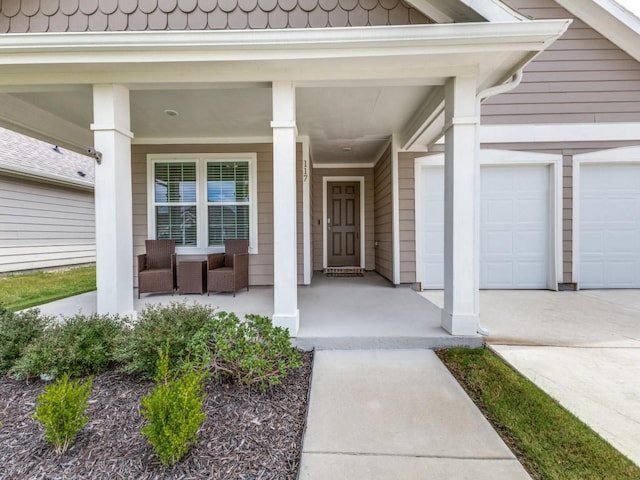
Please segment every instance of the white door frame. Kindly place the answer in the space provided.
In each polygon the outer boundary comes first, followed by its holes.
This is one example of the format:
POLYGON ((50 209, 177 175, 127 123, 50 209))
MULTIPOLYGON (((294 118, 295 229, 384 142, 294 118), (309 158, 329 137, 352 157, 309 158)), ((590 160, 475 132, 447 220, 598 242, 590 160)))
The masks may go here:
POLYGON ((359 182, 360 188, 360 268, 365 268, 365 213, 366 205, 365 207, 364 176, 323 176, 322 183, 322 187, 323 191, 322 195, 323 203, 322 208, 323 216, 322 227, 323 249, 323 269, 328 268, 327 237, 327 184, 330 182, 359 182))
MULTIPOLYGON (((548 246, 547 289, 557 291, 559 282, 562 278, 562 154, 556 154, 488 149, 480 149, 480 165, 504 166, 515 165, 548 165, 550 169, 549 182, 549 211, 548 246)), ((422 178, 422 166, 444 166, 444 154, 440 153, 421 157, 415 159, 415 227, 416 243, 416 282, 422 283, 423 277, 422 265, 423 259, 421 246, 423 241, 421 229, 417 226, 422 220, 423 211, 420 200, 424 180, 422 178)), ((476 200, 479 206, 479 198, 476 200)))
POLYGON ((573 200, 572 223, 573 227, 572 262, 572 282, 576 284, 578 289, 580 288, 580 227, 579 223, 580 217, 580 169, 582 164, 640 164, 640 146, 632 146, 630 147, 622 147, 581 154, 574 155, 572 175, 573 181, 573 200))

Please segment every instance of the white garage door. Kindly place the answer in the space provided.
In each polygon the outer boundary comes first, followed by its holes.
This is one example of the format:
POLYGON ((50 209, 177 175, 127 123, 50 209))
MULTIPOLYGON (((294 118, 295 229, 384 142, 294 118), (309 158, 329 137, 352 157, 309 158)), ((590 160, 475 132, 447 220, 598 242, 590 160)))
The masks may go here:
MULTIPOLYGON (((487 289, 542 289, 547 287, 549 220, 549 168, 545 166, 486 166, 481 169, 480 218, 480 287, 487 289)), ((425 167, 422 173, 422 217, 421 226, 422 277, 423 289, 443 289, 443 245, 444 173, 442 167, 425 167)))
POLYGON ((580 268, 579 288, 640 288, 640 165, 581 165, 580 170, 580 180, 579 257, 580 268))

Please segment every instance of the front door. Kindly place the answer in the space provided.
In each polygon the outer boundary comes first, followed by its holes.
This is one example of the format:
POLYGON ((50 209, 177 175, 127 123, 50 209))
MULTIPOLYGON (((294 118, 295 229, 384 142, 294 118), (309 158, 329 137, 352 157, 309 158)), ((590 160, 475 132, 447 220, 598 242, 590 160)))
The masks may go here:
POLYGON ((344 266, 360 266, 360 194, 359 190, 360 186, 359 182, 327 182, 327 189, 327 258, 329 267, 344 266))

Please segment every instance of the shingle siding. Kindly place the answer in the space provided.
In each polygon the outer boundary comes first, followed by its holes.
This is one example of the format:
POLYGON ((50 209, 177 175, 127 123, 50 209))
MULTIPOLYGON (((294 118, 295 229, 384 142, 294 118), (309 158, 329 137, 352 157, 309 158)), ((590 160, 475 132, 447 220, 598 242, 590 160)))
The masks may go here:
POLYGON ((414 8, 400 0, 205 0, 80 0, 59 0, 37 1, 3 0, 0 12, 0 33, 88 31, 198 30, 253 29, 313 28, 382 25, 397 25, 430 23, 429 19, 414 8))

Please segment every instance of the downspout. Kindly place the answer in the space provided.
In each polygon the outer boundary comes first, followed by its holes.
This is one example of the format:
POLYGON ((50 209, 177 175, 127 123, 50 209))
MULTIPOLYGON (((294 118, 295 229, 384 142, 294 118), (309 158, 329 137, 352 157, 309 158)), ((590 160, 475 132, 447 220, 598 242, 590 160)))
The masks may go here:
MULTIPOLYGON (((478 116, 481 117, 481 103, 485 100, 493 96, 509 92, 515 89, 521 83, 523 76, 523 70, 519 69, 511 78, 510 80, 502 84, 487 88, 478 93, 476 99, 478 116)), ((479 172, 479 163, 476 167, 478 170, 476 177, 476 218, 479 218, 479 197, 480 193, 479 184, 480 177, 479 172)), ((491 332, 479 323, 478 324, 477 332, 483 336, 488 336, 491 332)), ((478 139, 476 143, 476 157, 479 162, 480 154, 480 143, 478 139)), ((476 280, 476 285, 479 285, 479 268, 475 268, 476 280)), ((480 246, 479 237, 479 229, 476 229, 476 245, 480 246)), ((479 263, 479 255, 477 255, 478 261, 479 263)))
POLYGON ((479 109, 481 102, 493 96, 500 94, 509 92, 516 88, 521 83, 523 76, 523 70, 519 69, 518 71, 514 73, 510 80, 502 84, 487 88, 478 93, 477 98, 479 109))

